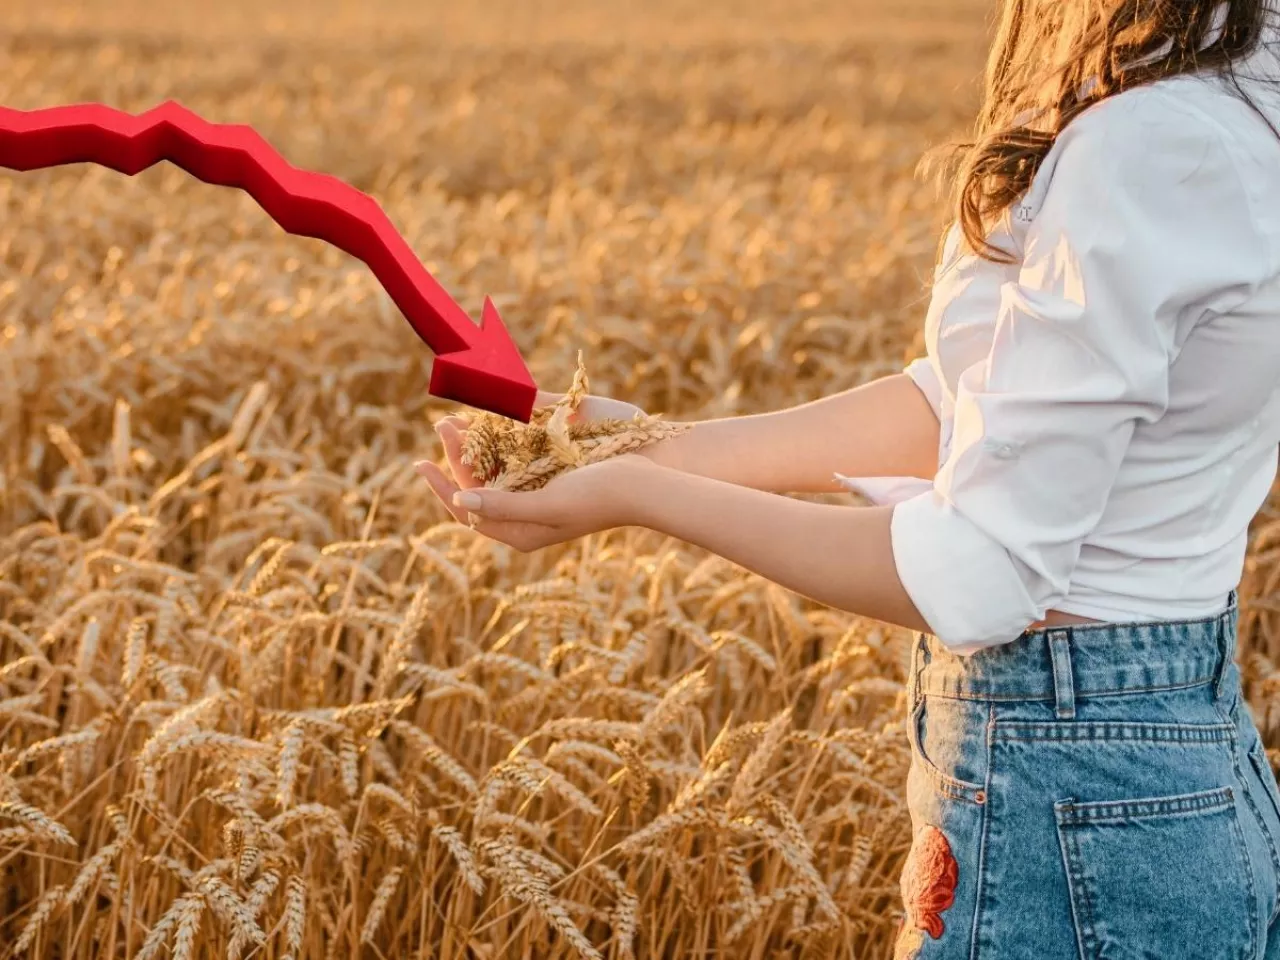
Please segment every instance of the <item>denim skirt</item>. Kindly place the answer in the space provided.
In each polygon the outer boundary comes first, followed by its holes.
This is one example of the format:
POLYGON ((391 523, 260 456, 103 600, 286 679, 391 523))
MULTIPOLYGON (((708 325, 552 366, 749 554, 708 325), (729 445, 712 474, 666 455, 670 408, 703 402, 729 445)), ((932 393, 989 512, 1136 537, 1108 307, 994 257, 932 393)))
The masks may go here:
POLYGON ((1028 631, 1012 643, 960 657, 929 635, 918 635, 913 651, 906 724, 912 752, 907 791, 914 839, 900 878, 905 915, 893 947, 893 960, 1280 960, 1277 883, 1280 872, 1280 793, 1242 689, 1235 659, 1237 611, 1234 593, 1224 613, 1196 621, 1070 626, 1028 631))

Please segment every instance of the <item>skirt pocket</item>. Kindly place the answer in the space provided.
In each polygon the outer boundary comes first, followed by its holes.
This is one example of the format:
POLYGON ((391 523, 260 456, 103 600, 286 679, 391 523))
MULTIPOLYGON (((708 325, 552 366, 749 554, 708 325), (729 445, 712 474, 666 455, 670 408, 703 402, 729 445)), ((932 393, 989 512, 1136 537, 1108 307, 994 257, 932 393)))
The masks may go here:
POLYGON ((981 748, 971 742, 973 726, 965 715, 956 713, 957 703, 949 703, 949 715, 940 723, 936 717, 932 725, 929 721, 930 707, 936 700, 928 695, 920 695, 916 701, 907 721, 907 731, 913 762, 926 777, 937 792, 951 799, 977 805, 986 803, 986 791, 983 784, 957 776, 943 768, 944 764, 953 770, 963 761, 978 761, 983 767, 986 763, 985 742, 981 748), (949 744, 945 752, 947 760, 941 763, 930 756, 930 744, 937 741, 949 744))
POLYGON ((1080 955, 1085 960, 1190 960, 1244 960, 1255 955, 1257 939, 1254 885, 1233 787, 1225 786, 1195 793, 1143 799, 1091 802, 1063 799, 1054 804, 1055 821, 1066 874, 1080 955))

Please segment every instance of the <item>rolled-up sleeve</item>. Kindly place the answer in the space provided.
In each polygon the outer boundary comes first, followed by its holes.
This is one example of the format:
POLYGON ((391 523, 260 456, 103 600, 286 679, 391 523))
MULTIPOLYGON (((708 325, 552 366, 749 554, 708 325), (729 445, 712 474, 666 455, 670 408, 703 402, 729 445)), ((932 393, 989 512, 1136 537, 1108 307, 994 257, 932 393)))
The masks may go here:
POLYGON ((912 361, 904 368, 903 373, 910 378, 926 399, 936 416, 941 417, 942 395, 941 380, 930 358, 926 357, 920 357, 912 361))
POLYGON ((1160 91, 1136 91, 1088 110, 1066 128, 1038 174, 1021 214, 1029 218, 1018 276, 1002 287, 992 348, 986 359, 964 371, 957 383, 951 446, 930 490, 894 506, 891 529, 894 560, 901 582, 928 625, 946 646, 963 653, 1010 641, 1066 597, 1082 545, 1101 517, 1136 425, 1160 419, 1167 406, 1170 369, 1182 337, 1200 318, 1246 290, 1256 256, 1250 231, 1239 229, 1251 216, 1246 194, 1212 122, 1181 110, 1160 91))

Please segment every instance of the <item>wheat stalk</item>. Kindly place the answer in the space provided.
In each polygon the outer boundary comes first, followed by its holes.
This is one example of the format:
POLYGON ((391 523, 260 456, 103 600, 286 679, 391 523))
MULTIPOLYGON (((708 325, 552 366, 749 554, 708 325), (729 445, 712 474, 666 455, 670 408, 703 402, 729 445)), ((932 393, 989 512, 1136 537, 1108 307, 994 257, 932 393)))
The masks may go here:
POLYGON ((360 943, 365 944, 373 942, 378 928, 382 920, 388 905, 399 884, 404 868, 400 866, 395 866, 387 873, 378 884, 374 897, 369 907, 360 935, 360 943))

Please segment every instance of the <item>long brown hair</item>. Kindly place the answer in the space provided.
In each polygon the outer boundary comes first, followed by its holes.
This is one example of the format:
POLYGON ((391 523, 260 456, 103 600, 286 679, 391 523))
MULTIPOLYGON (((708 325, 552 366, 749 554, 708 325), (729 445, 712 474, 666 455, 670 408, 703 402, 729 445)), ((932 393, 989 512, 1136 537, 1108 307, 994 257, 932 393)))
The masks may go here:
POLYGON ((1237 93, 1262 115, 1239 84, 1233 65, 1257 49, 1267 22, 1269 0, 1004 0, 986 69, 984 98, 972 140, 945 146, 925 157, 924 169, 951 186, 954 215, 969 249, 988 260, 1009 264, 1013 258, 986 239, 995 221, 1025 192, 1060 132, 1083 110, 1122 91, 1170 77, 1213 70, 1230 79, 1237 93))

